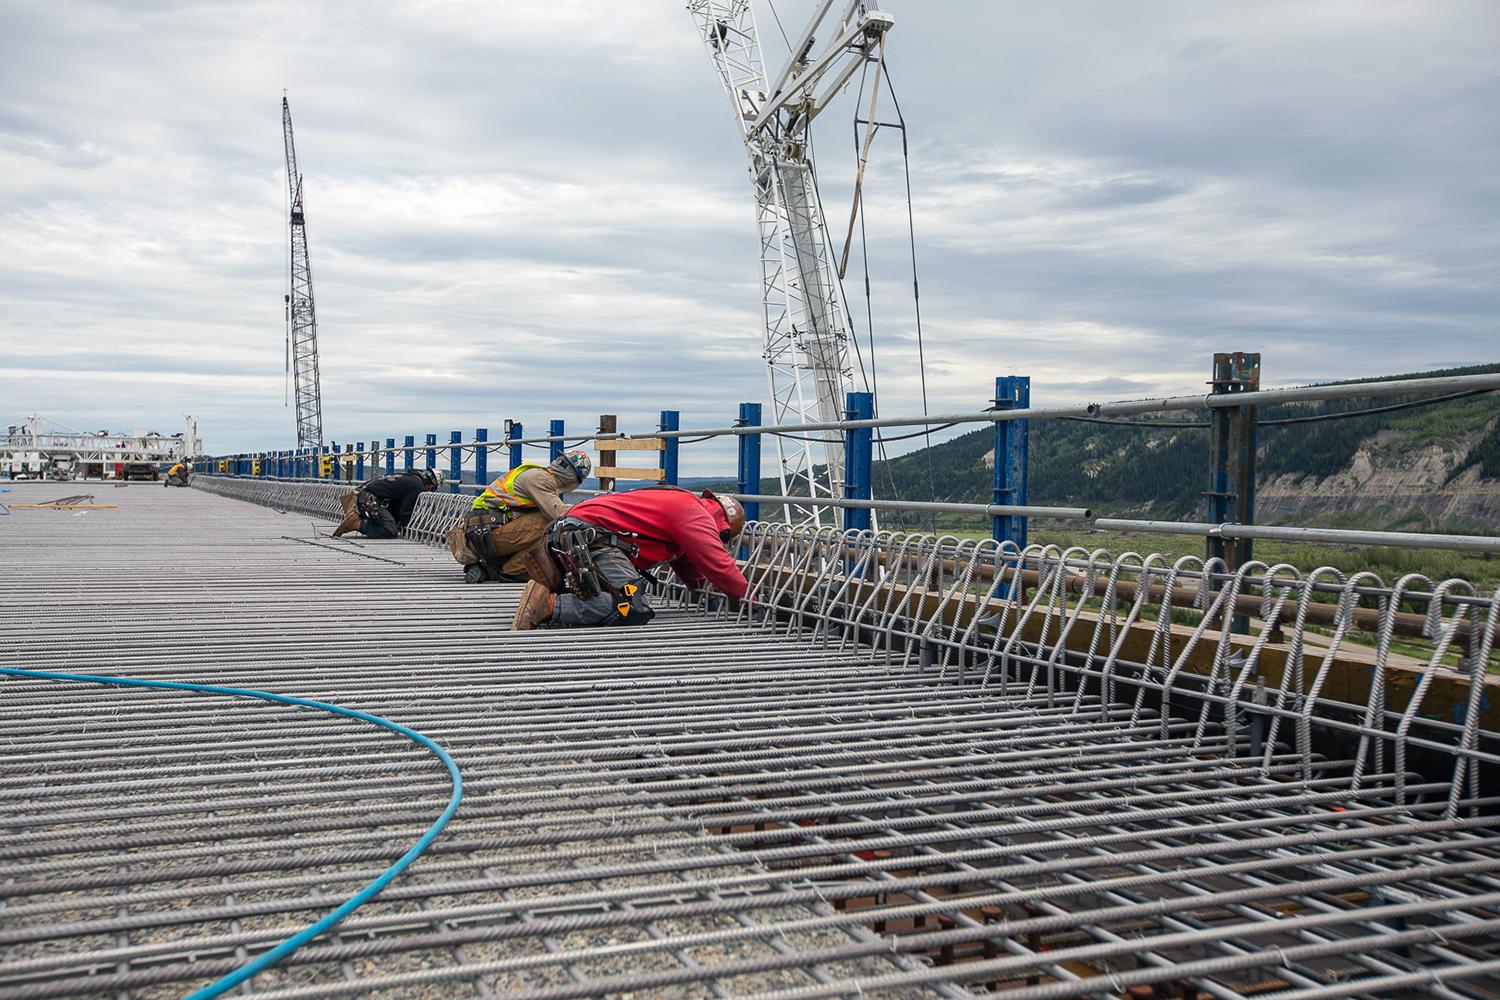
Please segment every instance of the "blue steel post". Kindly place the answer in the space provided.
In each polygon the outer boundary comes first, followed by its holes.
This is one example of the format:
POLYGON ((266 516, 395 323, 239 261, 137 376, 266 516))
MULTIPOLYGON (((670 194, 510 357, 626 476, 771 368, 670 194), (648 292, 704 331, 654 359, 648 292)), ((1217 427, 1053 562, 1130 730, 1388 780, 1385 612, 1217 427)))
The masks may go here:
MULTIPOLYGON (((662 440, 663 447, 659 455, 659 467, 663 473, 663 482, 670 485, 677 485, 679 466, 679 438, 669 437, 662 440)), ((679 430, 680 412, 675 410, 662 410, 660 414, 660 431, 675 431, 679 430)))
POLYGON ((363 482, 365 478, 365 442, 360 440, 357 444, 355 463, 355 479, 359 482, 363 482))
MULTIPOLYGON (((757 494, 761 492, 761 434, 755 433, 738 436, 738 492, 742 494, 757 494)), ((761 403, 740 403, 738 422, 739 426, 761 426, 761 403)), ((759 520, 759 502, 744 502, 746 520, 759 520)))
POLYGON ((437 467, 437 435, 432 433, 425 434, 425 443, 424 468, 435 471, 437 467))
POLYGON ((519 422, 511 422, 508 438, 513 442, 509 445, 509 467, 513 469, 519 467, 523 460, 522 454, 524 446, 518 443, 523 434, 523 425, 519 422))
MULTIPOLYGON (((993 487, 992 504, 1025 505, 1028 501, 1029 420, 996 421, 994 428, 993 487)), ((1006 376, 995 378, 995 407, 1000 410, 1029 409, 1029 376, 1006 376)), ((1028 541, 1027 517, 1004 514, 992 518, 992 537, 997 541, 1011 541, 1024 549, 1028 541)))
POLYGON ((554 461, 562 456, 565 449, 563 438, 565 434, 564 420, 550 420, 549 436, 555 439, 549 442, 549 461, 554 461))
MULTIPOLYGON (((869 500, 871 496, 873 433, 872 427, 846 429, 844 446, 845 460, 845 475, 844 498, 850 500, 869 500)), ((847 420, 873 420, 873 394, 868 392, 849 392, 847 396, 847 420)), ((871 511, 867 508, 845 508, 843 521, 845 530, 865 530, 871 526, 871 511)))
POLYGON ((404 456, 403 471, 409 471, 414 468, 415 450, 415 439, 413 435, 406 435, 403 440, 404 456))
POLYGON ((459 446, 462 440, 462 435, 460 431, 455 430, 450 432, 450 460, 449 477, 452 481, 448 492, 457 493, 461 492, 462 468, 462 450, 459 446))
POLYGON ((475 451, 475 484, 482 488, 488 484, 489 480, 487 469, 488 454, 487 439, 487 428, 476 428, 475 433, 476 446, 475 451))
POLYGON ((385 471, 387 475, 393 474, 395 470, 394 466, 395 460, 395 451, 396 443, 395 438, 391 437, 386 439, 385 464, 385 471))

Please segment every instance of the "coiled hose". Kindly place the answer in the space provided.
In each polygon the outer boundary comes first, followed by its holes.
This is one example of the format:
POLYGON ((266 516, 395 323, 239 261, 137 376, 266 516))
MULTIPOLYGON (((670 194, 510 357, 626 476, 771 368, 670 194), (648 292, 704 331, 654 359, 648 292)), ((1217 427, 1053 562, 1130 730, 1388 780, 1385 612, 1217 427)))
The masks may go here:
POLYGON ((253 698, 275 703, 312 708, 374 724, 402 735, 433 752, 446 766, 452 782, 450 801, 442 814, 400 858, 352 897, 317 921, 223 977, 186 996, 186 1000, 206 1000, 218 996, 267 969, 337 924, 379 892, 426 850, 454 815, 462 799, 462 779, 455 761, 430 738, 409 728, 371 714, 312 700, 252 690, 190 683, 0 668, 0 676, 186 691, 253 698))

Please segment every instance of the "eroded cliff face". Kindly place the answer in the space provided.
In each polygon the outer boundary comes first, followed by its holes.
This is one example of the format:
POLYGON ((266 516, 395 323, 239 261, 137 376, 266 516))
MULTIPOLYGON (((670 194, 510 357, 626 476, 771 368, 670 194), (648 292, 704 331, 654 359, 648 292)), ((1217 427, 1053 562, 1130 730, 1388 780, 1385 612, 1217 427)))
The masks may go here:
POLYGON ((1436 520, 1457 519, 1500 525, 1500 481, 1481 479, 1478 468, 1469 468, 1449 481, 1455 469, 1463 465, 1473 447, 1484 437, 1484 429, 1444 444, 1415 445, 1408 436, 1385 430, 1373 436, 1359 448, 1347 469, 1328 477, 1281 475, 1259 483, 1256 513, 1266 521, 1292 515, 1370 511, 1382 523, 1416 510, 1436 520))

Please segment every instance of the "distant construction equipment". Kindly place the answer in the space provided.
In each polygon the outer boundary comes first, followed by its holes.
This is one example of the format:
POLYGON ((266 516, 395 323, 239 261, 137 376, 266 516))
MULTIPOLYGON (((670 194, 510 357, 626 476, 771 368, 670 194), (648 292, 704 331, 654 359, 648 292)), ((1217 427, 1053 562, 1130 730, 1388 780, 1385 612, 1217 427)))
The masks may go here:
POLYGON ((168 436, 141 429, 125 433, 112 433, 107 430, 88 432, 62 426, 39 415, 33 415, 18 423, 6 426, 0 438, 0 476, 57 480, 119 478, 155 478, 159 466, 181 461, 191 461, 202 452, 202 444, 194 417, 185 417, 184 431, 168 436))
POLYGON ((302 176, 298 169, 289 105, 285 96, 282 101, 285 154, 288 178, 290 211, 289 220, 290 255, 289 290, 285 297, 286 309, 288 366, 294 375, 298 448, 319 448, 323 440, 316 318, 303 203, 302 176))

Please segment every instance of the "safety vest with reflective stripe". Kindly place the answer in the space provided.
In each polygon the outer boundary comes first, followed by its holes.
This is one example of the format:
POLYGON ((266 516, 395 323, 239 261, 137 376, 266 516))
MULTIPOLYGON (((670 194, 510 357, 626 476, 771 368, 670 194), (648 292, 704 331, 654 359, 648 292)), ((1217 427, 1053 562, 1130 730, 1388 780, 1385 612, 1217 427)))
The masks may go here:
POLYGON ((546 469, 548 466, 532 462, 525 462, 510 470, 503 477, 497 477, 473 503, 472 509, 492 509, 499 510, 531 508, 536 506, 536 501, 531 498, 520 495, 514 490, 514 482, 522 472, 532 469, 546 469))

